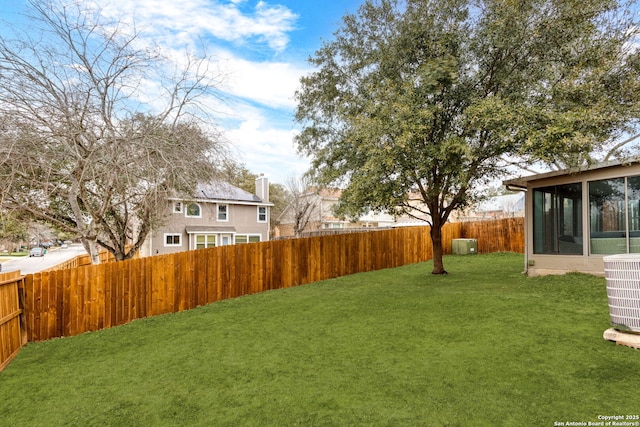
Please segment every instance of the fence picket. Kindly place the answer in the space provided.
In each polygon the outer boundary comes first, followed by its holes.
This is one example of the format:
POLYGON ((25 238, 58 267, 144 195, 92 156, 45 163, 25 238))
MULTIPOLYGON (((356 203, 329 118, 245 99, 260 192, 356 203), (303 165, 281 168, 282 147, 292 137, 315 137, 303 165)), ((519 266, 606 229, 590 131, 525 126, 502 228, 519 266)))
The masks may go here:
POLYGON ((20 305, 20 295, 25 286, 23 277, 18 272, 0 273, 0 371, 2 371, 18 353, 21 348, 27 342, 24 338, 21 320, 22 311, 20 305))

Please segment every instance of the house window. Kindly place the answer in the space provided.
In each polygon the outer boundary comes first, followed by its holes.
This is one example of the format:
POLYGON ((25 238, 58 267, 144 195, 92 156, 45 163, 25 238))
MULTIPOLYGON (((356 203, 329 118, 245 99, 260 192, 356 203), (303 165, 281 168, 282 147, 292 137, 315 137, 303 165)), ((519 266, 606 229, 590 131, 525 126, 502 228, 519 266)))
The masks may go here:
POLYGON ((634 177, 610 179, 589 182, 590 241, 592 254, 640 253, 640 177, 634 177))
POLYGON ((164 237, 164 246, 181 246, 181 235, 179 234, 165 234, 164 237))
POLYGON ((185 217, 192 217, 201 218, 201 208, 199 204, 195 203, 189 203, 186 207, 185 217))
POLYGON ((534 254, 572 254, 579 255, 583 253, 582 221, 582 183, 576 183, 535 189, 533 193, 533 228, 534 254))
POLYGON ((182 213, 183 209, 183 207, 182 202, 175 202, 173 206, 173 213, 182 213))
POLYGON ((199 249, 215 247, 216 245, 216 236, 214 235, 195 235, 195 249, 199 249))
POLYGON ((240 235, 236 234, 235 237, 235 244, 257 243, 261 241, 261 235, 240 235))
POLYGON ((265 223, 263 222, 267 222, 267 207, 261 206, 259 206, 258 209, 258 222, 265 223))
POLYGON ((228 221, 228 205, 224 205, 220 204, 218 205, 217 206, 217 220, 220 221, 228 221))

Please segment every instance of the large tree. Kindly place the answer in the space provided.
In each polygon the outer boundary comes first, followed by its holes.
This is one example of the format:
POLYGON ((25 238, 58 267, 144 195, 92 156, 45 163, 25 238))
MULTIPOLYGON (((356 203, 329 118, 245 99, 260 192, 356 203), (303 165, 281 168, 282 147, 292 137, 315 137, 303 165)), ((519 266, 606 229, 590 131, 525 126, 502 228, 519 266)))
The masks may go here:
POLYGON ((134 27, 105 19, 99 10, 82 1, 69 2, 30 0, 29 28, 13 27, 11 34, 6 27, 0 38, 0 199, 3 207, 21 212, 79 236, 94 262, 98 262, 97 247, 111 251, 117 260, 130 258, 138 250, 153 227, 162 221, 162 212, 167 196, 178 192, 190 196, 198 180, 206 180, 215 175, 214 160, 224 154, 224 144, 216 132, 203 126, 206 114, 198 100, 214 93, 221 75, 207 68, 208 58, 188 55, 177 65, 143 43, 134 27))
POLYGON ((605 148, 603 144, 632 129, 638 116, 638 85, 640 61, 633 43, 637 34, 634 17, 624 6, 609 0, 476 0, 367 0, 355 14, 346 15, 333 40, 325 42, 310 60, 317 69, 301 80, 296 117, 304 128, 296 139, 301 152, 312 157, 312 174, 322 185, 343 187, 339 210, 350 217, 370 209, 407 213, 416 217, 428 215, 432 236, 435 274, 446 273, 442 260, 442 228, 452 211, 473 202, 477 187, 501 175, 511 162, 557 162, 577 166, 589 159, 589 153, 605 148))

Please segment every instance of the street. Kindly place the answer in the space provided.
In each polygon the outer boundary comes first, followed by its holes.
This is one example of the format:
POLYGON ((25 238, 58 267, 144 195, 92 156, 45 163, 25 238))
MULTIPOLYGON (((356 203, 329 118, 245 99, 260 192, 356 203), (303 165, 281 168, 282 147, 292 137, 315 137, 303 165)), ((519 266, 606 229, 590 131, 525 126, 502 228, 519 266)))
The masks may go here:
POLYGON ((64 262, 79 255, 86 254, 84 247, 80 244, 73 244, 66 248, 57 248, 49 249, 45 255, 41 257, 31 257, 27 256, 21 257, 15 257, 8 260, 2 261, 2 272, 20 270, 22 274, 32 274, 47 269, 64 262))

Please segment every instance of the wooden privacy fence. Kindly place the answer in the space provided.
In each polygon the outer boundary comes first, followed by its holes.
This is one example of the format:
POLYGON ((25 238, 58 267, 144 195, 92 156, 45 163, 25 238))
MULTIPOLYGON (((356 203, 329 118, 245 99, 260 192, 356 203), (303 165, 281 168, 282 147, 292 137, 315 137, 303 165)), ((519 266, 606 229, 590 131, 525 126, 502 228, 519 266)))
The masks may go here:
MULTIPOLYGON (((123 324, 135 319, 185 310, 213 302, 269 290, 289 287, 351 274, 399 266, 429 260, 433 255, 428 227, 408 227, 359 233, 265 242, 252 244, 219 247, 62 270, 49 271, 26 276, 24 313, 29 341, 39 341, 56 337, 69 336, 123 324)), ((505 220, 467 224, 454 223, 446 225, 443 231, 444 252, 451 253, 451 240, 455 238, 478 238, 478 251, 482 253, 500 251, 522 251, 523 245, 522 231, 524 226, 522 219, 505 220), (522 243, 513 243, 512 239, 520 239, 522 243)))
MULTIPOLYGON (((137 259, 121 262, 52 270, 20 277, 18 272, 0 274, 0 370, 5 367, 27 341, 38 341, 57 337, 70 336, 123 324, 135 319, 189 309, 216 301, 269 290, 289 287, 340 276, 425 261, 433 257, 428 227, 413 227, 386 230, 229 246, 137 259)), ((443 231, 444 253, 451 253, 451 240, 457 238, 477 238, 479 253, 502 251, 524 252, 524 219, 516 218, 495 221, 447 224, 443 231)))
POLYGON ((21 323, 22 306, 21 295, 23 278, 18 271, 0 274, 0 372, 17 355, 19 350, 27 341, 26 331, 21 323))
POLYGON ((458 235, 462 238, 474 238, 478 239, 478 253, 508 252, 524 253, 524 230, 525 225, 524 218, 519 218, 509 218, 491 221, 478 221, 451 223, 446 225, 455 229, 452 233, 458 235))
POLYGON ((217 301, 274 289, 284 288, 359 272, 387 268, 427 260, 432 255, 427 228, 391 230, 220 247, 83 267, 45 272, 26 276, 25 291, 25 311, 29 342, 82 333, 123 324, 138 318, 180 311, 217 301))

